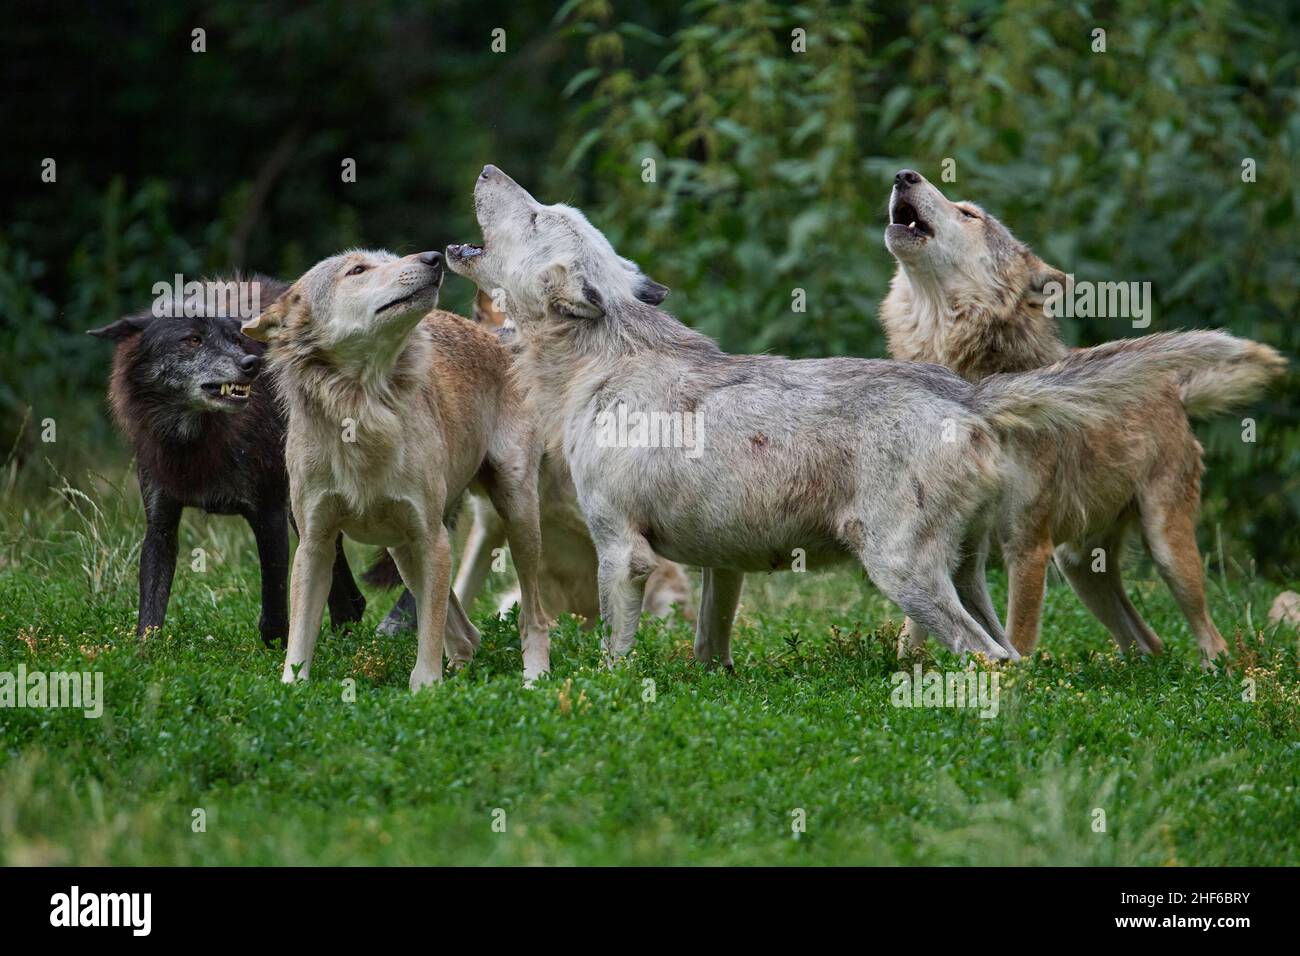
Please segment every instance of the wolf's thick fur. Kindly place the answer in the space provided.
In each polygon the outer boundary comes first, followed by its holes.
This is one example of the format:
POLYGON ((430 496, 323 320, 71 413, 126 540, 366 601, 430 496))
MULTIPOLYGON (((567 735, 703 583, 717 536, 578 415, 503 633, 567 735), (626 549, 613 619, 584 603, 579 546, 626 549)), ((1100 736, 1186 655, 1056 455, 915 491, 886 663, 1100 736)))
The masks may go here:
MULTIPOLYGON (((261 637, 268 646, 284 643, 288 627, 288 483, 284 460, 285 421, 274 396, 274 375, 261 370, 263 346, 239 334, 240 316, 208 315, 206 302, 198 315, 159 318, 146 309, 88 333, 116 343, 108 397, 114 419, 135 455, 147 526, 141 549, 137 634, 163 625, 176 565, 178 529, 183 507, 195 507, 212 514, 242 515, 254 532, 261 569, 261 637), (248 385, 247 397, 229 395, 213 388, 222 384, 248 385)), ((329 605, 333 624, 360 620, 366 604, 348 568, 339 538, 336 545, 329 605)), ((260 301, 273 302, 288 286, 275 280, 255 276, 260 301)), ((218 279, 224 285, 242 279, 218 279)))
POLYGON ((448 263, 481 287, 504 288, 526 344, 515 368, 545 433, 559 440, 599 557, 600 611, 611 629, 608 651, 624 655, 634 642, 644 586, 657 554, 706 569, 695 656, 730 663, 730 628, 745 571, 787 568, 799 556, 811 567, 843 559, 859 561, 883 592, 953 649, 1001 659, 1018 657, 993 616, 971 545, 983 540, 997 507, 1012 504, 1007 493, 1023 464, 1007 451, 1011 433, 1055 439, 1062 427, 1091 424, 1111 406, 1115 390, 1135 400, 1145 396, 1156 373, 1205 364, 1208 355, 1236 347, 1232 337, 1208 332, 1186 336, 1186 350, 1169 349, 1166 336, 1110 352, 1080 353, 1048 369, 971 384, 939 366, 846 358, 794 361, 774 356, 731 356, 657 307, 666 291, 617 253, 581 213, 566 206, 543 206, 504 173, 489 165, 476 182, 475 205, 485 244, 448 246, 448 263), (677 447, 608 447, 596 425, 600 414, 621 405, 640 412, 692 413, 706 424, 703 454, 677 447))
MULTIPOLYGON (((998 532, 1010 540, 1011 597, 1008 630, 1019 651, 1028 652, 1036 644, 1045 563, 1052 552, 1078 595, 1125 649, 1135 642, 1144 652, 1160 652, 1161 641, 1138 614, 1123 589, 1119 566, 1124 538, 1133 525, 1140 525, 1151 554, 1197 637, 1203 659, 1208 662, 1227 650, 1208 613, 1194 528, 1199 508, 1201 451, 1186 419, 1226 410, 1252 401, 1285 366, 1284 358, 1267 346, 1235 338, 1208 362, 1178 372, 1142 395, 1120 389, 1085 431, 1064 431, 1048 440, 1036 435, 1016 436, 1010 449, 1022 470, 1015 508, 1001 517, 998 532)), ((941 363, 974 383, 1049 365, 1071 355, 1045 307, 1044 287, 1050 280, 1065 285, 1065 275, 1045 263, 986 211, 971 203, 953 203, 916 172, 904 169, 896 176, 886 242, 899 264, 880 314, 894 358, 941 363)), ((1206 340, 1173 335, 1162 346, 1177 352, 1206 340)), ((1145 338, 1097 347, 1122 353, 1145 338)), ((1041 382, 1048 390, 1060 390, 1060 383, 1041 382)), ((1128 375, 1149 374, 1134 367, 1128 375)))
MULTIPOLYGON (((539 585, 543 603, 550 614, 572 613, 584 619, 584 626, 594 626, 600 612, 596 585, 597 558, 562 454, 544 454, 540 467, 539 500, 542 559, 539 571, 539 585)), ((473 494, 467 499, 472 519, 452 589, 463 607, 471 607, 489 575, 496 551, 506 543, 505 525, 486 498, 473 494)), ((689 621, 692 617, 690 583, 683 568, 662 558, 646 584, 644 612, 663 618, 676 611, 689 621)), ((477 290, 472 317, 479 326, 494 331, 510 351, 518 348, 517 328, 484 290, 477 290)), ((413 598, 407 590, 379 627, 379 633, 387 635, 414 625, 415 613, 413 598)), ((402 582, 390 557, 385 553, 362 577, 371 586, 396 587, 402 582)), ((520 600, 517 586, 500 597, 497 610, 503 615, 520 600)), ((522 406, 512 414, 524 415, 522 406)))
POLYGON ((509 412, 520 400, 512 392, 507 354, 495 336, 450 313, 433 311, 442 277, 442 255, 433 252, 401 258, 383 252, 352 251, 317 263, 276 304, 243 327, 246 333, 271 342, 267 358, 279 372, 289 417, 286 451, 292 505, 301 533, 291 584, 291 628, 283 680, 307 678, 320 621, 326 544, 339 530, 360 541, 389 548, 404 581, 414 594, 418 617, 418 654, 410 680, 412 690, 442 679, 444 636, 453 667, 471 658, 479 637, 450 590, 450 546, 447 525, 467 487, 481 482, 504 518, 522 589, 520 620, 525 679, 530 682, 549 668, 547 621, 537 590, 536 569, 540 549, 536 494, 538 449, 530 428, 509 412))

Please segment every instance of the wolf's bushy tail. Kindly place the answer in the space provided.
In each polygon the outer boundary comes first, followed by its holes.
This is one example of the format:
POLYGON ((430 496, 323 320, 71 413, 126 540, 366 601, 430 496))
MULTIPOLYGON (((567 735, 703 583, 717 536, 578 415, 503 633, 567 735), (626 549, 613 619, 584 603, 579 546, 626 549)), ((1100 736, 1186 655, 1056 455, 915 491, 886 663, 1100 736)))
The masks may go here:
MULTIPOLYGON (((1260 357, 1273 351, 1266 346, 1218 331, 1168 332, 1111 342, 1091 348, 1078 350, 1053 365, 1020 373, 1000 373, 984 379, 976 385, 971 405, 996 431, 1007 432, 1030 429, 1096 426, 1111 418, 1122 406, 1149 400, 1169 386, 1169 374, 1180 376, 1186 403, 1188 383, 1201 382, 1206 375, 1213 386, 1200 385, 1197 396, 1230 394, 1225 382, 1249 383, 1252 375, 1263 383, 1270 375, 1271 363, 1260 357), (1235 379, 1227 370, 1238 369, 1235 379)), ((1246 385, 1233 385, 1231 395, 1241 394, 1246 385)))
POLYGON ((386 549, 380 549, 375 555, 370 566, 362 575, 362 582, 370 586, 387 590, 397 587, 403 583, 395 561, 386 549))
POLYGON ((1178 381, 1184 407, 1189 417, 1200 418, 1209 417, 1249 403, 1259 397, 1271 380, 1279 376, 1286 370, 1287 360, 1281 353, 1269 346, 1248 340, 1241 340, 1244 346, 1242 353, 1229 361, 1186 372, 1180 375, 1178 381))

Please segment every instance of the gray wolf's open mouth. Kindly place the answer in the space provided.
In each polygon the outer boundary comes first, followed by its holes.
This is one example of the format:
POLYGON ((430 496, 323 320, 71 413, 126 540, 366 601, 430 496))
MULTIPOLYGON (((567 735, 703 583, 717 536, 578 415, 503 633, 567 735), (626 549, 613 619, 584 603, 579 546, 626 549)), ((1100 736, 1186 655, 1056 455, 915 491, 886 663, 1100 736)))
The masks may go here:
POLYGON ((919 215, 915 207, 905 200, 897 200, 891 210, 891 224, 901 225, 909 229, 913 234, 925 237, 933 237, 934 233, 932 228, 919 215))
POLYGON ((454 244, 447 247, 446 254, 450 258, 460 262, 482 255, 485 248, 481 245, 470 243, 463 244, 454 244))
POLYGON ((241 404, 249 399, 251 392, 251 385, 246 383, 221 382, 223 383, 204 383, 201 387, 206 396, 230 404, 241 404))

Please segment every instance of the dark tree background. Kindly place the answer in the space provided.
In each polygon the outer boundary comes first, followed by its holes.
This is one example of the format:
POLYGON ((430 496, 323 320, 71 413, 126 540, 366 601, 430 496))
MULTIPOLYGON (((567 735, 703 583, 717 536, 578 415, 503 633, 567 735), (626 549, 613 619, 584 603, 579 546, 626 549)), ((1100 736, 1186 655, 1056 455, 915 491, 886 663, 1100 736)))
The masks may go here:
MULTIPOLYGON (((317 259, 352 244, 414 251, 476 236, 468 195, 481 164, 496 162, 545 200, 579 203, 621 249, 674 289, 672 309, 732 349, 801 355, 884 354, 875 311, 894 266, 881 241, 890 177, 903 164, 938 180, 946 157, 958 171, 948 195, 978 200, 1051 262, 1084 279, 1152 282, 1156 302, 1152 330, 1222 326, 1300 355, 1300 9, 1284 0, 1096 3, 966 2, 929 6, 857 2, 763 3, 541 2, 179 3, 41 3, 10 10, 0 51, 3 78, 0 241, 0 487, 11 505, 50 486, 49 470, 125 461, 101 409, 108 350, 81 333, 148 302, 154 282, 241 269, 292 277, 317 259), (56 418, 60 441, 43 445, 36 422, 56 418), (792 289, 806 290, 807 312, 791 311, 792 289), (43 159, 56 160, 57 181, 41 182, 43 159), (343 159, 356 160, 356 183, 341 181, 343 159), (193 30, 203 29, 207 52, 193 52, 193 30), (794 30, 805 32, 806 52, 791 50, 794 30), (1106 52, 1094 52, 1094 30, 1105 30, 1106 52), (1254 160, 1255 182, 1242 182, 1245 159, 1254 160), (505 52, 492 51, 496 30, 504 30, 505 52)), ((1229 558, 1293 580, 1300 569, 1300 384, 1294 374, 1253 410, 1197 428, 1207 448, 1205 542, 1222 532, 1229 558), (1243 416, 1258 420, 1257 442, 1241 442, 1243 416)), ((1135 333, 1126 320, 1068 320, 1064 332, 1079 345, 1135 333)), ((443 304, 464 310, 473 291, 459 279, 448 284, 443 304)))

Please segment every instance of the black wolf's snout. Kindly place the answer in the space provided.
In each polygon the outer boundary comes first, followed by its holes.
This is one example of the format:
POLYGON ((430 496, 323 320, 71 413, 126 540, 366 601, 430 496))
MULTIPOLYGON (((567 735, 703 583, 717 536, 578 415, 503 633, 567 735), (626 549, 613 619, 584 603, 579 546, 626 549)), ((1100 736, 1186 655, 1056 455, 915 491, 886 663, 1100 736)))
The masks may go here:
POLYGON ((923 177, 915 171, 910 169, 903 169, 898 172, 894 178, 894 184, 897 189, 903 190, 922 181, 923 177))
POLYGON ((240 370, 250 378, 254 377, 259 373, 262 361, 260 356, 251 354, 245 354, 238 362, 240 370))

